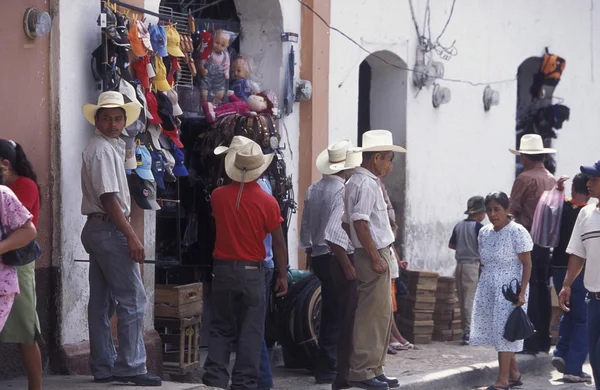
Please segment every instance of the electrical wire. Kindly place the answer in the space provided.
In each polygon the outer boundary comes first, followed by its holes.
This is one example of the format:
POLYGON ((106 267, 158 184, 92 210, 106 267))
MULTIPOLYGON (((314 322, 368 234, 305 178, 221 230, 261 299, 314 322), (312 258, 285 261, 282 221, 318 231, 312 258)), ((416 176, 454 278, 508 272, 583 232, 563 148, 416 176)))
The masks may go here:
MULTIPOLYGON (((370 51, 360 44, 355 40, 339 29, 330 25, 323 17, 310 6, 301 0, 297 0, 299 3, 310 11, 330 29, 338 33, 365 52, 371 56, 388 65, 397 69, 414 73, 427 74, 424 72, 418 71, 412 68, 404 67, 394 64, 377 54, 370 51)), ((477 87, 478 86, 483 86, 496 84, 500 84, 517 81, 516 76, 515 78, 482 82, 458 79, 441 77, 437 79, 449 82, 466 84, 477 87)), ((414 15, 413 13, 413 19, 417 32, 419 32, 414 15)), ((412 10, 412 2, 410 2, 411 8, 412 10)))

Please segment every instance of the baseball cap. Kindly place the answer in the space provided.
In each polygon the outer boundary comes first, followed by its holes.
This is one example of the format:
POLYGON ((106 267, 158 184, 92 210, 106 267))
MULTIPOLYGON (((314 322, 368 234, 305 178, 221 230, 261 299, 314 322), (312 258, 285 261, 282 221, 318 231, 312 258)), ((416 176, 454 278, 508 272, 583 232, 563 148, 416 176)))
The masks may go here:
POLYGON ((137 79, 145 90, 150 88, 150 80, 148 74, 147 65, 149 62, 149 56, 144 56, 146 57, 141 58, 134 62, 132 62, 131 67, 134 69, 137 79))
POLYGON ((485 205, 484 198, 481 196, 473 196, 468 200, 467 205, 467 209, 464 214, 473 214, 485 211, 485 205))
POLYGON ((148 132, 150 136, 150 141, 152 145, 155 150, 162 150, 162 146, 159 139, 160 135, 161 135, 162 129, 160 125, 150 124, 149 124, 147 128, 148 132))
POLYGON ((167 46, 166 48, 167 42, 167 35, 164 26, 158 25, 150 25, 149 30, 150 38, 153 49, 157 56, 162 57, 168 57, 167 46))
POLYGON ((144 92, 142 87, 139 83, 136 87, 136 95, 138 99, 139 102, 143 105, 145 118, 148 120, 153 119, 153 117, 150 113, 148 109, 148 106, 144 92))
POLYGON ((165 181, 170 182, 174 182, 177 180, 176 177, 173 172, 173 169, 175 165, 175 161, 173 156, 169 150, 165 149, 164 148, 161 152, 164 158, 165 164, 164 182, 165 181))
POLYGON ((153 48, 151 42, 149 33, 147 28, 144 22, 140 20, 137 21, 138 25, 138 33, 144 47, 147 51, 153 51, 153 48))
POLYGON ((178 96, 177 92, 173 89, 172 89, 165 92, 163 92, 167 97, 171 103, 172 105, 172 112, 173 116, 179 116, 183 114, 183 112, 181 108, 178 103, 178 96))
POLYGON ((135 152, 137 164, 137 168, 135 170, 138 176, 145 180, 154 181, 151 168, 152 164, 152 158, 149 151, 146 146, 142 145, 138 145, 135 152))
POLYGON ((144 128, 144 124, 138 119, 131 125, 125 128, 123 132, 120 137, 124 140, 126 145, 125 168, 127 170, 133 170, 137 168, 137 162, 135 152, 135 138, 144 128))
POLYGON ((152 124, 162 124, 162 120, 158 112, 158 103, 154 94, 151 90, 147 90, 145 94, 148 110, 152 116, 151 120, 149 117, 149 122, 152 124))
POLYGON ((581 172, 590 176, 600 176, 600 161, 598 161, 592 166, 581 166, 580 169, 581 172))
POLYGON ((181 38, 175 27, 173 25, 169 25, 166 27, 167 41, 167 50, 169 55, 176 57, 186 57, 180 48, 180 44, 181 38))
POLYGON ((164 191, 165 187, 164 181, 165 165, 164 160, 162 154, 157 151, 151 152, 152 162, 152 173, 156 182, 158 188, 164 191))
POLYGON ((183 151, 179 148, 175 146, 172 150, 175 163, 173 170, 174 175, 179 177, 184 176, 189 176, 189 174, 185 166, 184 159, 184 155, 183 151))
POLYGON ((131 45, 131 48, 134 54, 139 57, 143 57, 147 55, 146 49, 140 38, 140 34, 138 30, 139 21, 133 21, 130 25, 128 36, 129 41, 131 45))
POLYGON ((166 91, 172 89, 171 85, 167 82, 167 71, 163 61, 161 57, 155 55, 154 60, 155 72, 157 74, 153 77, 152 82, 155 88, 159 91, 166 91))
POLYGON ((134 172, 127 177, 130 192, 139 207, 146 210, 160 210, 161 208, 156 201, 156 183, 143 179, 134 172))
POLYGON ((179 134, 177 128, 173 129, 175 130, 166 130, 163 126, 162 130, 162 134, 166 135, 173 143, 177 148, 183 148, 184 146, 181 141, 179 137, 179 134))

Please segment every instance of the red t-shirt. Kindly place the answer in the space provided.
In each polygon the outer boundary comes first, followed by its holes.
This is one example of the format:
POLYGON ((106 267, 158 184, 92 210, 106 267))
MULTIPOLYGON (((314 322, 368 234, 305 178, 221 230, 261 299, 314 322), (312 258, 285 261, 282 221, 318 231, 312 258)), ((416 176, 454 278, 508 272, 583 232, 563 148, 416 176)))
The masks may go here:
POLYGON ((278 203, 275 198, 262 190, 257 182, 245 183, 238 210, 234 209, 240 186, 239 182, 215 189, 211 197, 212 213, 215 219, 216 227, 216 238, 213 258, 222 260, 263 261, 266 255, 264 240, 268 234, 273 232, 283 221, 278 203))
POLYGON ((38 188, 35 182, 27 177, 19 176, 9 187, 15 194, 19 200, 29 211, 33 216, 32 222, 37 228, 39 214, 40 202, 38 188))

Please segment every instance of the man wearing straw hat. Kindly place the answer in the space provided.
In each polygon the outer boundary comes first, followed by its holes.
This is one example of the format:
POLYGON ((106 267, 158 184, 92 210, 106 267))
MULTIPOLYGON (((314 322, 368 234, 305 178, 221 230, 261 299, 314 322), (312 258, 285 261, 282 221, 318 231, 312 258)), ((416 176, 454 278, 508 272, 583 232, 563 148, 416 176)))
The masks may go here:
MULTIPOLYGON (((356 274, 353 262, 354 248, 347 233, 348 227, 342 225, 342 217, 344 213, 344 188, 334 196, 332 208, 325 230, 324 237, 336 260, 331 263, 330 271, 336 291, 340 321, 340 325, 337 354, 336 376, 332 384, 332 390, 342 389, 351 387, 347 384, 350 365, 350 357, 352 350, 352 341, 356 307, 357 305, 356 274)), ((346 153, 346 158, 345 162, 332 165, 331 170, 345 172, 346 179, 352 176, 356 168, 362 164, 362 154, 358 148, 349 148, 346 153)))
MULTIPOLYGON (((556 153, 554 149, 544 148, 542 138, 536 134, 525 134, 520 141, 519 150, 509 149, 511 153, 520 156, 524 170, 516 179, 513 185, 510 197, 510 213, 514 215, 516 222, 522 225, 530 232, 535 210, 542 193, 553 189, 558 183, 544 165, 547 154, 556 153)), ((535 354, 539 352, 549 352, 551 341, 550 335, 551 305, 551 299, 549 287, 550 265, 550 249, 534 245, 532 253, 532 266, 528 304, 528 314, 536 330, 536 334, 524 340, 524 348, 523 352, 535 354)))
POLYGON ((259 145, 251 141, 240 148, 229 150, 225 159, 225 171, 234 183, 213 190, 211 198, 212 211, 216 226, 211 302, 213 316, 210 326, 210 336, 203 383, 209 386, 227 388, 229 381, 230 345, 236 340, 236 362, 233 368, 231 390, 237 390, 257 387, 265 315, 264 272, 264 260, 266 256, 264 238, 271 232, 273 249, 279 272, 275 286, 278 297, 287 293, 287 282, 286 275, 287 255, 281 223, 283 221, 277 200, 261 189, 257 180, 272 162, 273 154, 264 155, 259 145))
POLYGON ((110 91, 100 94, 97 105, 87 104, 82 107, 83 116, 97 128, 82 155, 81 183, 82 187, 82 214, 88 218, 81 235, 83 246, 90 256, 89 277, 90 294, 88 308, 88 317, 90 341, 90 365, 95 382, 106 383, 113 381, 135 384, 139 386, 161 386, 161 379, 146 372, 146 354, 143 337, 143 322, 147 301, 138 263, 143 263, 145 256, 144 247, 129 223, 130 207, 130 195, 125 172, 125 142, 119 138, 124 128, 137 121, 142 106, 136 102, 125 104, 122 93, 110 91), (116 308, 119 349, 117 354, 113 343, 109 320, 116 308))
POLYGON ((337 346, 339 337, 340 323, 340 318, 335 287, 331 274, 331 263, 336 261, 330 249, 325 240, 325 229, 331 213, 336 194, 343 189, 345 180, 344 171, 330 169, 331 164, 343 163, 346 159, 346 152, 352 145, 349 139, 345 139, 331 145, 320 153, 316 161, 316 167, 323 176, 320 180, 312 184, 308 189, 305 196, 300 235, 300 248, 306 251, 308 265, 319 279, 321 283, 322 305, 322 311, 319 335, 319 354, 315 363, 315 378, 317 383, 332 383, 336 375, 337 346))
POLYGON ((404 148, 394 145, 391 132, 384 130, 372 130, 364 133, 362 139, 363 162, 346 184, 344 195, 345 213, 342 221, 349 224, 351 241, 355 248, 354 263, 357 281, 358 303, 355 315, 353 335, 353 351, 351 356, 348 382, 350 386, 368 389, 383 389, 400 387, 397 379, 387 377, 384 372, 385 361, 392 324, 392 311, 390 265, 392 258, 390 247, 394 241, 394 235, 388 217, 387 208, 378 179, 384 175, 393 163, 394 152, 405 152, 404 148))

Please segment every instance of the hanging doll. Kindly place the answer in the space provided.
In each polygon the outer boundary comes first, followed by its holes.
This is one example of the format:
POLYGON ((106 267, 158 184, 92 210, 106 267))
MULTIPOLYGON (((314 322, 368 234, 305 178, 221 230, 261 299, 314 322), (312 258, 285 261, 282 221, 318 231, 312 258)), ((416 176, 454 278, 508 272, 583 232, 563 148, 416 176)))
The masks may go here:
POLYGON ((208 59, 202 59, 200 70, 201 78, 200 82, 201 94, 201 102, 204 103, 208 101, 209 92, 214 94, 213 104, 219 105, 224 96, 227 82, 229 78, 230 64, 228 49, 230 42, 230 36, 225 30, 216 30, 214 37, 212 51, 208 59))
POLYGON ((232 68, 233 70, 232 75, 233 81, 230 86, 236 96, 243 101, 247 101, 249 96, 259 91, 258 85, 253 81, 251 79, 251 74, 252 72, 250 62, 248 58, 241 56, 233 60, 232 68))
POLYGON ((225 103, 217 107, 210 103, 206 102, 202 106, 207 122, 212 123, 224 116, 236 114, 250 116, 256 116, 260 113, 265 113, 269 115, 273 115, 273 103, 266 94, 261 93, 257 93, 249 96, 246 102, 242 101, 234 94, 232 90, 228 90, 228 96, 230 101, 229 103, 225 103))

